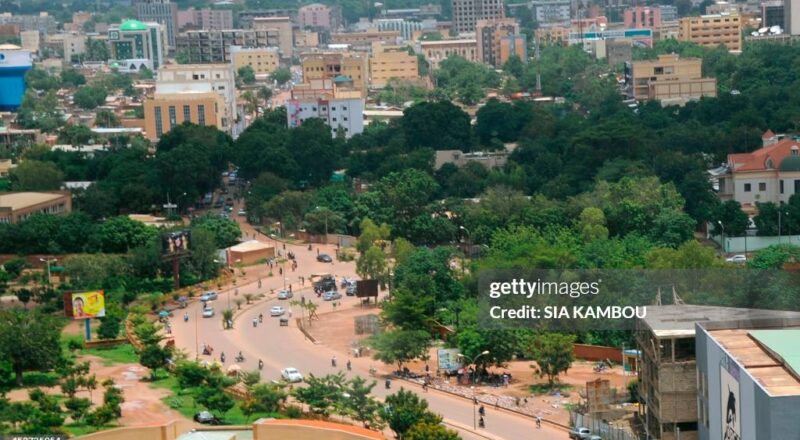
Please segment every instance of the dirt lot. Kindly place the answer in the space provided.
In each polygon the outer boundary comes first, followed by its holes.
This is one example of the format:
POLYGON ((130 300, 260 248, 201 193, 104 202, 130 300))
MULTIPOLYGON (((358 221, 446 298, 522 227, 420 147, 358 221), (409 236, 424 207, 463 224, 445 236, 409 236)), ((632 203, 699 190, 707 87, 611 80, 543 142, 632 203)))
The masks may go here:
MULTIPOLYGON (((530 391, 530 386, 539 383, 546 383, 546 378, 540 378, 534 374, 530 361, 514 361, 507 364, 506 368, 494 368, 489 371, 499 374, 510 372, 512 379, 508 387, 479 386, 475 389, 478 394, 496 396, 505 396, 516 404, 516 398, 519 398, 519 406, 547 418, 565 423, 569 420, 567 411, 563 408, 566 403, 577 403, 581 401, 580 394, 584 393, 586 382, 600 378, 609 380, 611 388, 617 388, 619 393, 625 393, 628 381, 635 380, 635 376, 624 374, 620 365, 600 373, 593 372, 594 362, 576 361, 567 372, 559 377, 562 383, 572 385, 572 389, 567 390, 561 395, 550 396, 546 395, 533 396, 530 391)), ((319 319, 313 322, 310 332, 319 343, 326 345, 343 354, 343 359, 352 357, 352 346, 366 336, 355 334, 355 317, 372 314, 376 315, 380 312, 377 307, 365 308, 355 305, 346 305, 344 309, 334 312, 323 309, 319 319)), ((379 370, 386 372, 393 370, 396 366, 385 365, 366 357, 351 360, 355 363, 377 366, 379 370)), ((429 368, 432 373, 436 372, 437 356, 435 347, 430 352, 429 368)), ((406 366, 413 371, 424 373, 425 362, 415 361, 406 366)), ((449 381, 447 388, 458 389, 454 378, 449 381)))

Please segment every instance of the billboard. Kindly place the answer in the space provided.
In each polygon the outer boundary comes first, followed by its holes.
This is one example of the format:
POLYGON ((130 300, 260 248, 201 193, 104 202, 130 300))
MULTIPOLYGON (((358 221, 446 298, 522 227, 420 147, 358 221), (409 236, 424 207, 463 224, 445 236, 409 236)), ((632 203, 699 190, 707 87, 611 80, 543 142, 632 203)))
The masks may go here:
POLYGON ((438 355, 438 366, 440 370, 445 371, 457 371, 463 367, 460 357, 459 358, 460 350, 458 349, 452 348, 450 349, 439 349, 437 353, 438 355))
POLYGON ((720 392, 721 404, 722 440, 741 440, 740 403, 739 374, 739 370, 738 365, 729 358, 723 358, 720 367, 720 392))
POLYGON ((98 318, 105 316, 105 310, 104 291, 98 290, 99 291, 75 292, 67 292, 64 296, 65 316, 69 318, 76 319, 98 318))
POLYGON ((186 230, 180 231, 167 233, 162 236, 162 256, 168 256, 181 254, 189 251, 188 250, 190 245, 191 237, 190 231, 186 230))
POLYGON ((358 298, 371 297, 378 297, 378 280, 358 280, 356 283, 356 295, 358 298))

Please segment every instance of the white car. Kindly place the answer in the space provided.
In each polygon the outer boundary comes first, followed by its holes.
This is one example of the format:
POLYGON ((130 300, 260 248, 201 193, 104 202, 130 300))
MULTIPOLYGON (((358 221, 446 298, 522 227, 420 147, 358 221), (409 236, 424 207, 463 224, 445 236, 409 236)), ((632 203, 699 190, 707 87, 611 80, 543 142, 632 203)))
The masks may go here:
POLYGON ((283 289, 278 292, 277 297, 280 300, 284 300, 289 299, 293 297, 293 293, 287 290, 283 289))
POLYGON ((281 316, 285 313, 285 309, 281 306, 275 306, 270 309, 270 315, 274 317, 281 316))
POLYGON ((740 255, 735 255, 726 259, 727 262, 734 263, 739 263, 737 264, 745 263, 747 262, 747 258, 745 255, 739 254, 740 255))
POLYGON ((245 216, 246 214, 246 210, 242 208, 241 207, 238 211, 238 216, 245 216))
POLYGON ((214 315, 214 309, 210 307, 206 307, 208 308, 204 308, 202 312, 202 316, 205 318, 213 317, 214 315))
POLYGON ((295 383, 296 382, 302 382, 303 378, 302 374, 295 368, 291 367, 288 367, 281 370, 281 375, 283 379, 289 382, 295 383))

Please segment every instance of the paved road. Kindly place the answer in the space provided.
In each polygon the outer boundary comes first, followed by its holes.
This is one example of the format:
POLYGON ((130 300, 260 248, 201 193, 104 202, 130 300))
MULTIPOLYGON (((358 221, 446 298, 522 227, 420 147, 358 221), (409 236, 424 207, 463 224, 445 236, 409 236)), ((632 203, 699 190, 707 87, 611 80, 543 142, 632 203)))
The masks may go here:
MULTIPOLYGON (((200 356, 201 360, 211 361, 219 358, 221 351, 226 355, 226 367, 232 364, 235 354, 241 350, 246 360, 239 364, 246 370, 256 370, 259 357, 264 363, 261 380, 279 379, 281 369, 290 366, 297 368, 304 374, 323 375, 345 369, 347 355, 335 352, 326 346, 315 344, 305 338, 291 319, 289 327, 279 327, 279 319, 269 317, 269 308, 279 304, 291 309, 287 301, 268 299, 250 307, 237 315, 233 330, 223 330, 220 314, 229 298, 236 298, 229 290, 222 293, 216 303, 217 315, 212 318, 201 318, 201 304, 194 302, 185 310, 191 318, 185 324, 179 314, 174 318, 173 331, 177 346, 188 351, 190 359, 195 356, 195 348, 205 343, 215 348, 214 356, 200 356), (264 322, 255 329, 251 320, 260 313, 264 314, 264 322), (338 368, 331 367, 331 357, 338 356, 338 368)), ((531 419, 487 408, 486 429, 479 432, 490 434, 489 438, 515 440, 520 439, 561 439, 567 436, 563 431, 546 426, 537 430, 531 419)), ((372 393, 381 398, 403 386, 413 390, 428 400, 431 409, 458 426, 472 428, 474 406, 467 400, 434 391, 425 393, 417 386, 394 380, 389 391, 385 389, 381 378, 372 393)), ((316 262, 316 249, 309 252, 305 246, 287 245, 286 251, 294 251, 298 261, 298 271, 286 273, 287 282, 293 282, 294 300, 303 296, 321 304, 319 312, 333 311, 330 303, 319 300, 308 287, 300 287, 297 277, 322 272, 330 272, 340 276, 354 276, 354 264, 337 262, 333 265, 316 262)), ((239 283, 239 294, 258 292, 264 293, 282 288, 284 281, 273 268, 276 276, 262 279, 262 286, 259 290, 257 281, 244 285, 239 283)), ((367 358, 353 359, 353 371, 347 374, 367 377, 370 366, 378 364, 367 358)), ((247 279, 257 279, 260 273, 267 274, 268 268, 247 269, 247 279)), ((344 307, 356 305, 356 298, 343 297, 344 307)), ((459 429, 465 439, 485 438, 459 429)), ((334 254, 335 246, 320 246, 320 252, 334 254)), ((295 318, 299 311, 293 311, 295 318)))

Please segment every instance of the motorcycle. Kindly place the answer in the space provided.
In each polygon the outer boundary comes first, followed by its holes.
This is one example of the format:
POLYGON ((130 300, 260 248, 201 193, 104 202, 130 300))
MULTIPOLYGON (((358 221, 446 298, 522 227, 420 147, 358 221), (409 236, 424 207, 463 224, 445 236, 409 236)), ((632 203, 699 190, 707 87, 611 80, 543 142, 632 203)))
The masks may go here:
POLYGON ((390 389, 391 385, 391 380, 389 379, 388 378, 385 382, 385 387, 386 389, 390 389))
POLYGON ((263 365, 264 365, 263 361, 260 359, 259 358, 258 365, 258 369, 261 370, 263 369, 263 365))
POLYGON ((245 359, 242 353, 241 352, 236 356, 235 361, 238 363, 244 362, 245 359))
POLYGON ((220 354, 220 359, 221 363, 225 364, 225 356, 224 352, 220 354))

